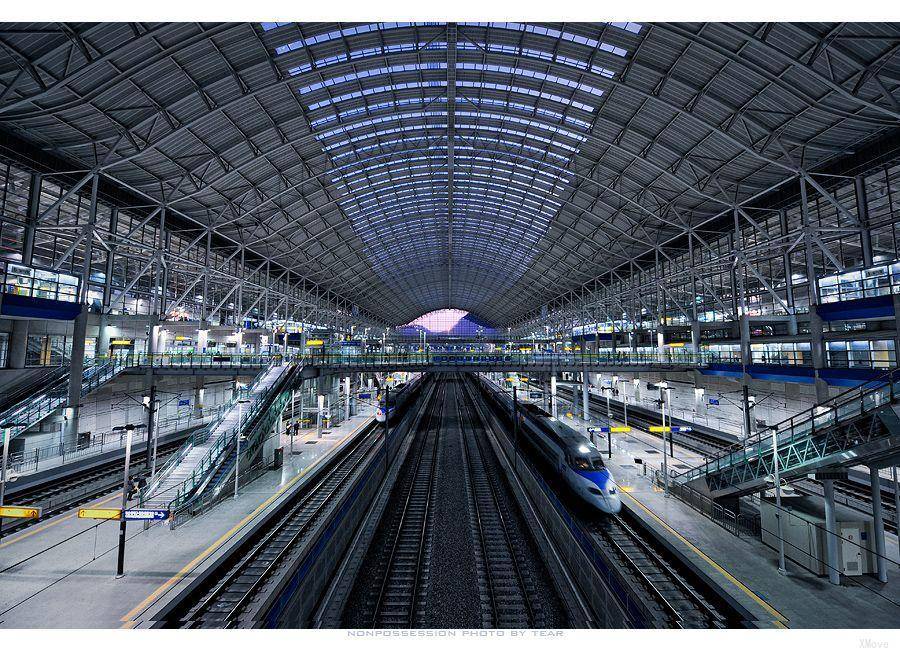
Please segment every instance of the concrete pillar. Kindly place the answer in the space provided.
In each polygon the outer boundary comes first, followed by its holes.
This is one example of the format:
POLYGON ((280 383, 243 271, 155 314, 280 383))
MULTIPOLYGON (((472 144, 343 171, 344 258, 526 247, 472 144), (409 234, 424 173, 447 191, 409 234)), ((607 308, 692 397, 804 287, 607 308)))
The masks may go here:
POLYGON ((554 418, 558 417, 558 408, 557 385, 557 377, 555 374, 550 376, 550 387, 551 409, 551 414, 554 418))
POLYGON ((83 383, 85 348, 87 329, 88 313, 86 305, 82 305, 81 311, 74 321, 73 338, 69 376, 67 420, 64 429, 64 436, 63 441, 66 447, 74 447, 77 440, 79 412, 81 404, 81 394, 83 383))
POLYGON ((824 339, 823 322, 822 318, 817 314, 817 305, 811 305, 809 309, 810 344, 814 371, 816 399, 818 403, 822 403, 828 399, 828 385, 820 376, 820 370, 826 368, 826 361, 824 339))
POLYGON ((829 579, 832 584, 840 585, 840 574, 838 570, 839 561, 838 556, 838 545, 837 530, 834 497, 834 485, 832 479, 824 479, 824 496, 825 504, 827 563, 829 579))
POLYGON ((869 466, 874 524, 874 528, 877 557, 876 555, 877 572, 879 581, 883 583, 887 583, 887 573, 886 556, 885 537, 880 479, 878 469, 873 466, 869 466))
POLYGON ((657 328, 657 349, 658 355, 660 362, 665 362, 665 341, 664 326, 660 320, 659 324, 657 328))
POLYGON ((194 386, 194 397, 193 418, 198 419, 202 418, 204 414, 205 384, 205 380, 203 376, 196 376, 194 386))
POLYGON ((77 408, 80 404, 81 392, 83 381, 85 351, 88 317, 87 307, 82 304, 82 308, 74 323, 69 381, 68 405, 77 408))
POLYGON ((588 422, 590 418, 589 413, 589 393, 590 379, 588 370, 584 369, 582 376, 582 419, 588 422))
POLYGON ((792 314, 788 316, 788 330, 790 335, 795 336, 799 334, 798 322, 796 314, 792 314))
POLYGON ((99 330, 95 353, 95 357, 106 356, 110 356, 110 346, 111 334, 109 326, 109 315, 102 312, 99 316, 99 330))
POLYGON ((691 320, 691 351, 695 354, 700 353, 700 347, 701 335, 700 322, 697 320, 691 320))
POLYGON ((15 369, 21 369, 25 367, 29 324, 28 320, 14 320, 11 334, 9 340, 8 352, 9 356, 8 361, 9 367, 15 369))
POLYGON ((351 396, 350 377, 346 376, 344 379, 345 412, 345 419, 349 419, 351 416, 351 396))

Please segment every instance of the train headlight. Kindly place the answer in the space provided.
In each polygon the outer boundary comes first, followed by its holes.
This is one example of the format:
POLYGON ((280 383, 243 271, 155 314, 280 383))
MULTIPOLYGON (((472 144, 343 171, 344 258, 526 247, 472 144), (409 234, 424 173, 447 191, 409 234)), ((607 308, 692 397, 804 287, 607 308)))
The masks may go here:
POLYGON ((588 446, 583 444, 578 446, 578 451, 582 454, 589 454, 590 450, 588 446))

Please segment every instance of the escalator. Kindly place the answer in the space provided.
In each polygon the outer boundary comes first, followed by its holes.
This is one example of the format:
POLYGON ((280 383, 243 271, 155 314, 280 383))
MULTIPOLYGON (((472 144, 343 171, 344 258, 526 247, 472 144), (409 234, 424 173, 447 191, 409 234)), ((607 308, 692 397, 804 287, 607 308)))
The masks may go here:
POLYGON ((241 434, 241 465, 252 465, 257 461, 265 440, 284 408, 301 370, 299 364, 281 364, 271 366, 258 376, 243 395, 246 399, 237 396, 209 426, 191 436, 183 448, 163 468, 147 489, 144 505, 153 508, 166 508, 173 512, 196 514, 217 500, 224 490, 223 485, 234 472, 237 438, 241 434))

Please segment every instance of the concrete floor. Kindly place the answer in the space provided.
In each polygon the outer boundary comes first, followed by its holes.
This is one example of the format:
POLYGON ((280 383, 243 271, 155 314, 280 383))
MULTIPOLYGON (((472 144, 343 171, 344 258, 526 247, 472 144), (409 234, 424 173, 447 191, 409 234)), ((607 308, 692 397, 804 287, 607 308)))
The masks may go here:
MULTIPOLYGON (((145 622, 143 613, 207 565, 213 556, 237 540, 239 531, 300 482, 307 469, 372 418, 372 409, 366 407, 351 419, 317 439, 315 430, 305 431, 294 439, 294 455, 289 455, 290 437, 283 433, 280 442, 286 448, 283 470, 266 473, 243 489, 236 500, 226 500, 208 512, 172 530, 163 522, 144 530, 142 523, 129 523, 124 578, 115 579, 119 521, 98 521, 78 519, 75 511, 54 518, 4 539, 0 547, 0 628, 98 628, 135 627, 145 622)), ((121 494, 111 494, 84 506, 116 508, 121 494)))

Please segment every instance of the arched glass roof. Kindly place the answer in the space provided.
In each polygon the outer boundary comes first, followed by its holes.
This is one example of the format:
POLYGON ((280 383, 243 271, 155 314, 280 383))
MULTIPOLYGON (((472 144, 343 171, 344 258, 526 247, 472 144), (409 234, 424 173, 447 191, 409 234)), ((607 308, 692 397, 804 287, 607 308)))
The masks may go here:
POLYGON ((30 24, 0 34, 0 126, 81 167, 91 168, 209 225, 258 253, 270 256, 395 325, 436 309, 465 309, 496 328, 615 267, 635 260, 739 202, 897 127, 896 28, 882 24, 556 23, 490 22, 271 23, 251 24, 30 24))

